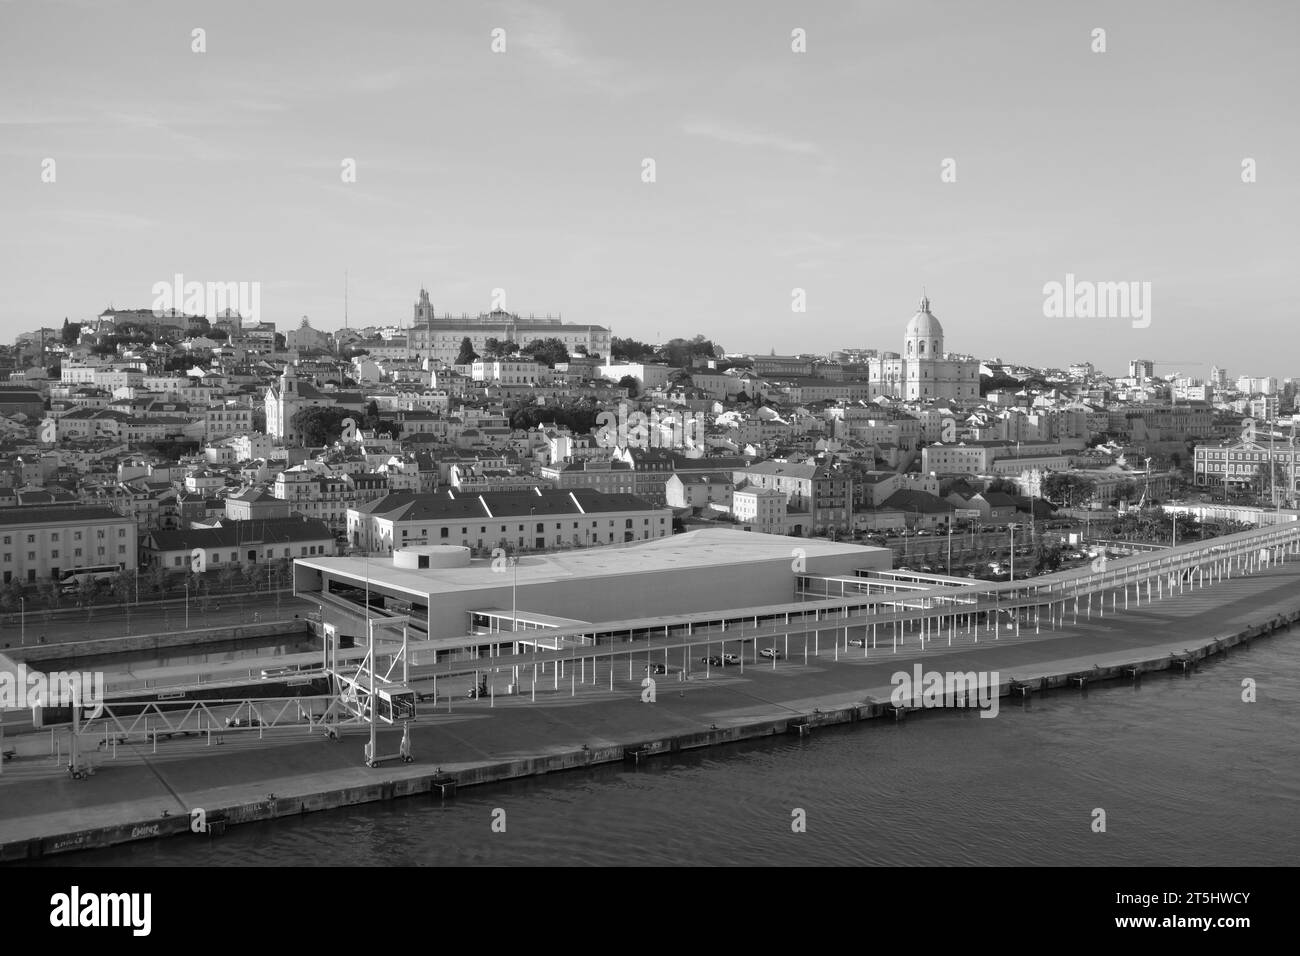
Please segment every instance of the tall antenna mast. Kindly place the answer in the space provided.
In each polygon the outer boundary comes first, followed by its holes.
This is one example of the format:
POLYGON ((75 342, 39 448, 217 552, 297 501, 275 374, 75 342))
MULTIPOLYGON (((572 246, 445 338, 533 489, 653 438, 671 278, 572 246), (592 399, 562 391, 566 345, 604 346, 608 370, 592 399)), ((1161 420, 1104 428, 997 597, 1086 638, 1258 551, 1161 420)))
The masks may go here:
POLYGON ((344 328, 348 328, 348 272, 345 268, 345 317, 344 328))

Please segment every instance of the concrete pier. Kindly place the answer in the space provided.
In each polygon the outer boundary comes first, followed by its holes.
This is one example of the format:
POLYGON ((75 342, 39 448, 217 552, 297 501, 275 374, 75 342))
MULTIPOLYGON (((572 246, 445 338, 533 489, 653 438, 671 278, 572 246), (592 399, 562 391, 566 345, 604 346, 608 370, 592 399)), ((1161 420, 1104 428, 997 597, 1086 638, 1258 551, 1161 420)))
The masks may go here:
MULTIPOLYGON (((537 686, 535 703, 527 693, 480 701, 457 700, 454 709, 425 707, 411 729, 415 761, 368 768, 361 762, 365 733, 356 729, 335 740, 303 733, 224 732, 157 743, 132 738, 112 751, 89 748, 95 775, 75 781, 51 755, 49 735, 6 736, 4 746, 19 751, 0 771, 0 860, 13 861, 158 837, 211 838, 212 830, 196 833, 191 824, 196 809, 220 827, 417 794, 450 799, 459 788, 605 763, 636 763, 682 751, 781 734, 811 734, 819 727, 894 715, 892 675, 919 663, 928 670, 999 672, 999 695, 1056 692, 1077 693, 1078 677, 1086 685, 1185 667, 1300 619, 1300 563, 1278 565, 1090 620, 1060 621, 1055 629, 1009 628, 949 648, 945 640, 922 643, 909 633, 894 652, 858 657, 808 639, 807 665, 798 640, 775 666, 713 668, 680 682, 665 674, 655 702, 642 701, 641 673, 628 680, 626 665, 604 663, 584 688, 537 686)), ((401 727, 382 730, 379 752, 396 751, 401 727)))

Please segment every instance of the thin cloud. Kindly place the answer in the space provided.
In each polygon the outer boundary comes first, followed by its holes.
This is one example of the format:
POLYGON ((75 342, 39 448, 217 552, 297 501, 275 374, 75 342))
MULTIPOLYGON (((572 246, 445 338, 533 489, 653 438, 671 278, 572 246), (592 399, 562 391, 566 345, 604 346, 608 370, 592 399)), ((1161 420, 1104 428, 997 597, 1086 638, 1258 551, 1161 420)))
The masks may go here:
POLYGON ((730 145, 773 149, 794 154, 809 156, 817 156, 821 154, 821 147, 814 143, 771 134, 756 130, 729 126, 711 121, 696 120, 686 123, 682 130, 688 135, 701 137, 730 145))

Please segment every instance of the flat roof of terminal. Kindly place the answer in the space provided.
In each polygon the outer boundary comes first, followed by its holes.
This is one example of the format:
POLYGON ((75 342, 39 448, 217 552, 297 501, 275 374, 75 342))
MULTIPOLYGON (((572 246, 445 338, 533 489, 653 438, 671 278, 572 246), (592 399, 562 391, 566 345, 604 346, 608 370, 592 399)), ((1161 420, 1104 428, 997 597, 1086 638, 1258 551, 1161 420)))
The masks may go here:
MULTIPOLYGON (((866 554, 886 550, 857 544, 723 529, 702 529, 659 539, 553 553, 520 555, 517 567, 517 580, 520 585, 535 585, 574 579, 585 580, 678 570, 794 559, 794 549, 801 548, 807 558, 866 554)), ((478 588, 498 588, 515 580, 515 571, 507 567, 504 573, 493 570, 491 559, 477 559, 469 567, 416 569, 398 568, 387 555, 372 557, 324 557, 295 559, 295 564, 360 580, 367 579, 408 592, 424 595, 478 588)))

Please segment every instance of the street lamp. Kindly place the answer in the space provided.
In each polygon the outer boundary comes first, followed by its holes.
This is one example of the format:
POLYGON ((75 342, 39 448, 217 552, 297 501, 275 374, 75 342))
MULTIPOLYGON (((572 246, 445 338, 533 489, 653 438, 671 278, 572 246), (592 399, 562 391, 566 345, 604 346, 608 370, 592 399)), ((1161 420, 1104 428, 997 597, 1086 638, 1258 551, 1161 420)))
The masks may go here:
POLYGON ((21 645, 25 645, 25 598, 20 596, 21 645))
POLYGON ((1008 525, 1010 533, 1010 572, 1009 581, 1014 581, 1014 570, 1015 548, 1014 536, 1017 525, 1015 522, 1008 525))

